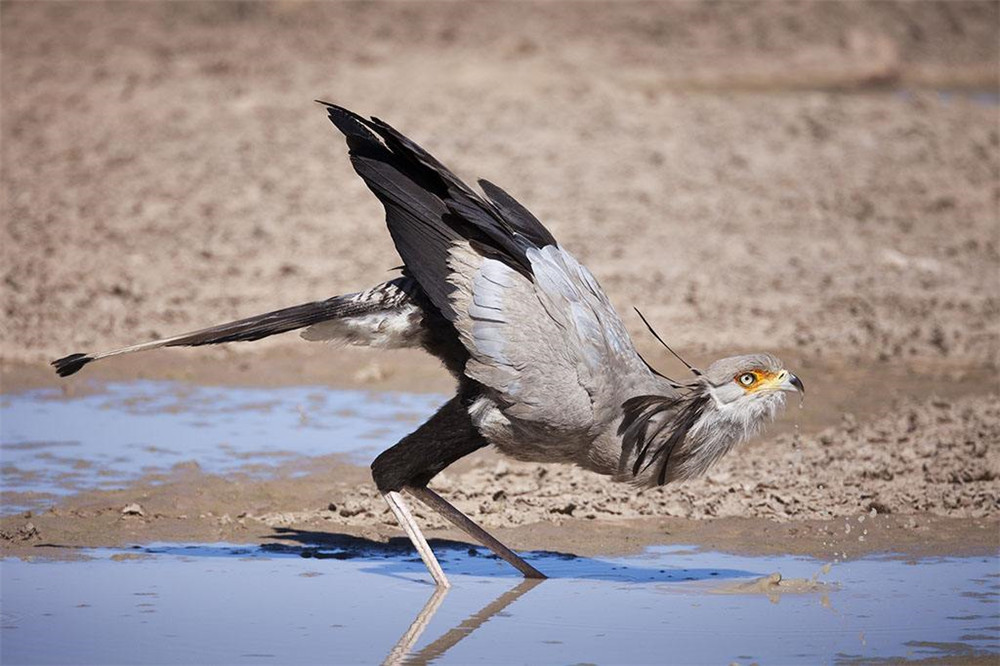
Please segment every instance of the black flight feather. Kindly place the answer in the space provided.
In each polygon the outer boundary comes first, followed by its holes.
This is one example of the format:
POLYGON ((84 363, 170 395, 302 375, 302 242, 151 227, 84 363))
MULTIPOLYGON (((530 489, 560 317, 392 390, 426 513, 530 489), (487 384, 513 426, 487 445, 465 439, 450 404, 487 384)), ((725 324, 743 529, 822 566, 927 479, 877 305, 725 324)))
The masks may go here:
POLYGON ((500 187, 484 179, 479 179, 479 184, 496 209, 506 222, 519 233, 523 235, 537 247, 541 248, 550 245, 556 245, 557 241, 538 219, 521 204, 500 187))
POLYGON ((489 202, 477 194, 428 152, 386 123, 376 118, 367 119, 336 105, 320 101, 326 108, 332 122, 347 138, 353 166, 386 209, 386 221, 397 248, 407 267, 407 273, 415 277, 438 308, 447 313, 451 309, 447 298, 453 289, 449 281, 448 252, 453 242, 463 239, 472 242, 476 250, 501 261, 530 279, 531 267, 525 252, 532 247, 541 247, 555 242, 551 235, 527 210, 498 188, 489 185, 489 202))

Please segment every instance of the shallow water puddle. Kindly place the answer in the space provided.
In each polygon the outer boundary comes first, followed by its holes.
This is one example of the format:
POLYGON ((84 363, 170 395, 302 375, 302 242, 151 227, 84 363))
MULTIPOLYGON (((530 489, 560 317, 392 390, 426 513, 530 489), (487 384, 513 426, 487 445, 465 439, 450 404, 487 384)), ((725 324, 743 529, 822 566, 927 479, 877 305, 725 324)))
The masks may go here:
POLYGON ((463 663, 813 663, 885 658, 1000 654, 1000 579, 995 558, 969 558, 921 560, 865 559, 838 564, 824 573, 822 562, 805 558, 761 558, 657 547, 639 556, 593 559, 534 552, 527 558, 553 578, 540 582, 523 582, 505 565, 482 552, 446 542, 435 544, 455 587, 436 593, 418 559, 399 542, 388 546, 347 538, 343 544, 321 548, 214 545, 162 545, 126 550, 87 550, 90 560, 33 562, 8 559, 2 562, 3 663, 463 663), (802 593, 749 593, 761 585, 753 582, 778 570, 787 579, 805 579, 802 593))
MULTIPOLYGON (((117 488, 146 472, 161 471, 183 462, 194 461, 205 471, 215 473, 252 465, 266 467, 295 457, 347 453, 365 461, 412 430, 445 401, 441 396, 337 390, 315 387, 265 388, 199 387, 173 382, 133 382, 107 385, 100 393, 65 400, 57 390, 32 391, 0 397, 0 459, 5 490, 63 495, 85 488, 117 488)), ((5 513, 33 507, 4 506, 5 513)))

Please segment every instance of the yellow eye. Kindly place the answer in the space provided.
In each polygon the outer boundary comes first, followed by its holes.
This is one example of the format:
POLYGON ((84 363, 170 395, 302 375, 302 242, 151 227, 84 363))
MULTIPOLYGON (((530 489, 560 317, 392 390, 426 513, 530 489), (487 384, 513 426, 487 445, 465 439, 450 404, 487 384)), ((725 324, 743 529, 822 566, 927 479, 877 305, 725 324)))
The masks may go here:
POLYGON ((741 385, 745 387, 749 387, 756 383, 758 379, 756 375, 753 373, 748 372, 741 375, 736 379, 741 385))

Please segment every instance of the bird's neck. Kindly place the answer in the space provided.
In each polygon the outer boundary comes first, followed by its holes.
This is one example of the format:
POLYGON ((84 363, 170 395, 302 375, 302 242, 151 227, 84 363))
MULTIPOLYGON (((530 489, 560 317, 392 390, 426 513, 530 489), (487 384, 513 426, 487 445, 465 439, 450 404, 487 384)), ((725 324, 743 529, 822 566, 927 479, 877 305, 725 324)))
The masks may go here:
POLYGON ((784 402, 784 394, 773 393, 746 400, 739 400, 728 404, 719 402, 708 388, 709 401, 699 421, 689 432, 686 450, 688 454, 678 471, 678 478, 692 478, 702 474, 738 445, 756 436, 773 419, 784 402))
POLYGON ((701 385, 689 389, 676 397, 644 396, 645 403, 635 402, 630 410, 627 402, 623 424, 623 467, 631 468, 634 482, 642 486, 662 485, 669 482, 694 478, 704 473, 737 445, 757 434, 776 414, 783 402, 783 394, 773 394, 752 400, 729 404, 721 403, 707 386, 701 385))

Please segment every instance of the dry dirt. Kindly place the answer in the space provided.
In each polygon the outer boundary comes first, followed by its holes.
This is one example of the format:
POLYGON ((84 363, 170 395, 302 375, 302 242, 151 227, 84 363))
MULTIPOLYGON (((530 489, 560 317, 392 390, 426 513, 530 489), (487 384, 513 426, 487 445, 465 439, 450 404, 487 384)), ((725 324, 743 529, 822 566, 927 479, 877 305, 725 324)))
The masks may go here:
POLYGON ((468 178, 489 177, 518 196, 597 276, 636 334, 642 329, 629 307, 640 306, 675 345, 703 363, 709 349, 777 348, 895 362, 919 356, 997 360, 998 173, 997 81, 1000 70, 997 3, 817 3, 810 5, 703 5, 692 3, 118 3, 9 2, 2 5, 3 358, 38 361, 74 351, 125 344, 369 286, 398 264, 376 202, 349 166, 343 141, 312 100, 321 97, 388 120, 468 178), (970 87, 984 99, 948 91, 970 87))
MULTIPOLYGON (((62 354, 119 346, 372 285, 398 264, 377 204, 350 169, 342 141, 311 99, 324 98, 389 120, 467 178, 487 177, 519 197, 597 276, 645 351, 654 352, 630 306, 641 307, 674 347, 701 366, 720 354, 759 348, 778 350, 810 388, 799 436, 787 425, 729 458, 701 482, 640 493, 577 470, 505 462, 487 452, 448 471, 437 483, 458 505, 519 547, 604 551, 663 541, 841 557, 879 550, 926 552, 991 551, 1000 546, 1000 382, 1000 137, 996 108, 1000 73, 1000 5, 994 2, 749 4, 651 3, 288 3, 6 3, 0 4, 2 209, 0 302, 4 391, 56 383, 44 362, 62 354)), ((41 552, 37 545, 112 545, 144 540, 248 541, 342 531, 378 538, 396 534, 363 469, 324 459, 311 462, 304 478, 217 478, 187 468, 116 493, 84 493, 43 514, 3 518, 3 553, 41 552), (134 501, 145 515, 121 514, 134 501)), ((83 371, 89 378, 172 378, 208 383, 308 383, 447 391, 448 377, 430 361, 325 350, 285 336, 253 345, 158 354, 83 371)))

